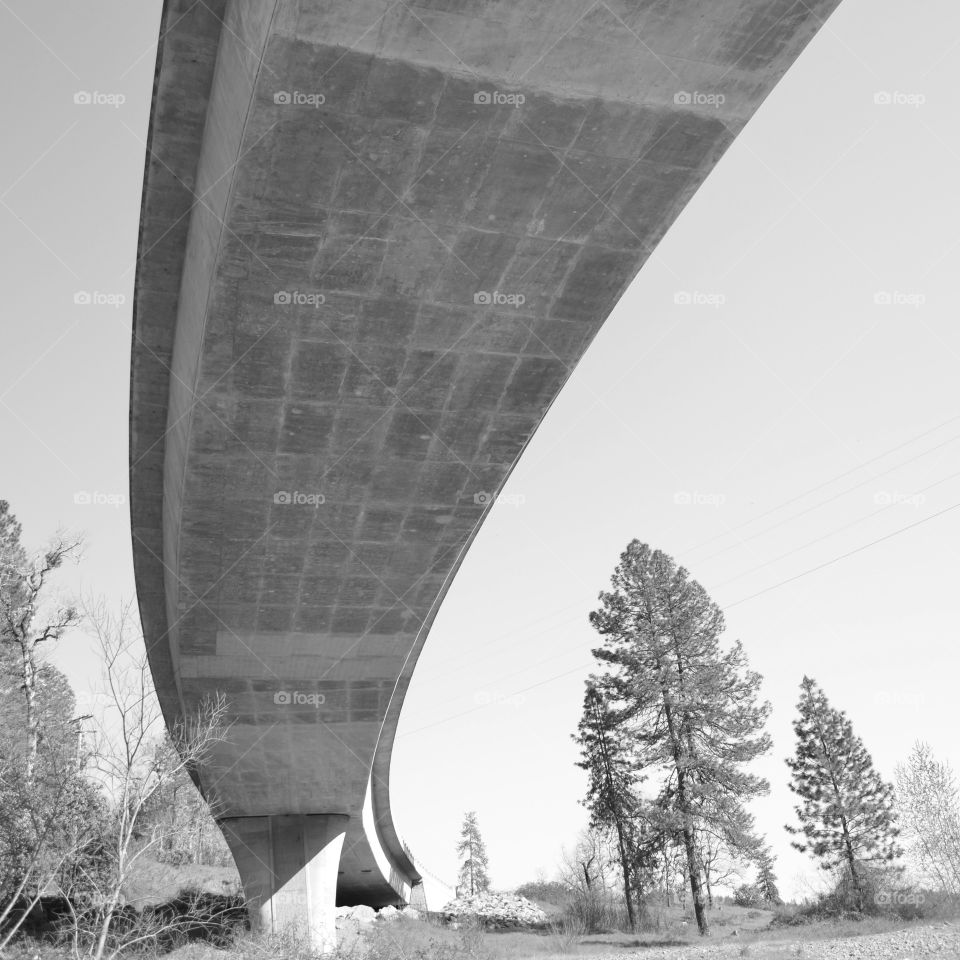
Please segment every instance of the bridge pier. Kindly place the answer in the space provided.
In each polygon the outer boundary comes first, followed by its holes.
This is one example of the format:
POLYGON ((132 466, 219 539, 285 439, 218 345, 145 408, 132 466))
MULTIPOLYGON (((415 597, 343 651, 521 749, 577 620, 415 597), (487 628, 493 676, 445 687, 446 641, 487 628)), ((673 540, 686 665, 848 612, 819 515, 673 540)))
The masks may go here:
POLYGON ((338 872, 343 844, 350 817, 345 814, 318 814, 314 815, 281 815, 226 818, 220 824, 237 865, 253 928, 278 933, 286 929, 294 929, 306 934, 312 947, 319 952, 332 951, 336 946, 335 909, 338 872))

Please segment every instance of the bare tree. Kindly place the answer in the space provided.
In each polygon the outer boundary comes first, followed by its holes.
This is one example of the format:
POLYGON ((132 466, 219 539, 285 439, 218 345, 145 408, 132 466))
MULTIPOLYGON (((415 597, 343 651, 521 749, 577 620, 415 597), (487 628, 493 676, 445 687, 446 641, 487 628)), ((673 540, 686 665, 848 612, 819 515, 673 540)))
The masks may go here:
POLYGON ((561 881, 574 893, 588 893, 607 892, 617 871, 616 857, 612 847, 613 843, 609 829, 589 826, 582 830, 573 849, 562 851, 560 871, 561 881))
POLYGON ((121 904, 123 888, 138 860, 161 845, 165 836, 162 828, 144 832, 145 813, 154 797, 204 761, 213 745, 223 739, 225 702, 221 696, 205 701, 193 715, 183 719, 170 730, 168 740, 152 682, 143 641, 130 603, 113 615, 103 602, 86 604, 85 619, 97 643, 103 664, 104 709, 94 720, 89 742, 91 774, 103 789, 108 805, 107 827, 100 838, 102 861, 99 871, 85 873, 80 880, 99 906, 89 917, 75 916, 74 941, 78 953, 81 939, 86 943, 87 955, 96 960, 117 955, 122 950, 159 935, 154 923, 128 929, 112 929, 121 904))
POLYGON ((25 770, 28 783, 32 781, 35 772, 41 735, 40 714, 37 706, 38 658, 41 646, 61 638, 66 630, 78 622, 78 613, 74 606, 47 603, 47 595, 51 577, 67 559, 78 559, 83 541, 78 537, 58 534, 44 552, 31 560, 25 560, 22 548, 8 539, 0 566, 0 640, 15 650, 19 659, 21 688, 25 699, 25 770))
POLYGON ((909 847, 910 855, 922 881, 935 885, 944 892, 954 895, 960 894, 960 805, 955 777, 949 764, 936 761, 928 744, 917 741, 905 765, 900 763, 896 769, 896 793, 901 821, 909 847))
POLYGON ((712 909, 714 905, 713 892, 715 887, 728 884, 734 880, 742 880, 742 866, 732 854, 722 839, 708 831, 698 831, 698 857, 707 892, 708 906, 712 909))
POLYGON ((71 724, 76 701, 65 676, 41 657, 45 645, 60 638, 77 619, 74 607, 53 602, 48 595, 53 575, 67 559, 79 559, 81 539, 59 533, 46 550, 31 559, 20 542, 21 528, 5 500, 0 502, 0 737, 0 924, 4 931, 0 944, 1 952, 17 933, 30 911, 37 906, 44 891, 55 886, 66 864, 82 859, 87 833, 97 817, 98 797, 79 774, 76 753, 76 728, 71 724))

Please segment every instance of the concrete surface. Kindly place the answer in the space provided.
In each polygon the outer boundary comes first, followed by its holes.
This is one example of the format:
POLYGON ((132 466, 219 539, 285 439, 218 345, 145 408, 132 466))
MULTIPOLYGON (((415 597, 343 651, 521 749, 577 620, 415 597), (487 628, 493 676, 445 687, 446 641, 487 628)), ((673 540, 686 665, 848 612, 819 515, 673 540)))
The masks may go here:
POLYGON ((419 0, 277 0, 273 3, 169 0, 165 6, 146 171, 136 294, 131 394, 131 500, 138 595, 152 668, 168 722, 218 690, 227 696, 233 726, 199 780, 225 824, 251 818, 346 817, 337 899, 378 905, 402 901, 420 878, 391 820, 388 782, 393 738, 407 685, 437 608, 493 498, 600 325, 703 179, 839 0, 419 0))

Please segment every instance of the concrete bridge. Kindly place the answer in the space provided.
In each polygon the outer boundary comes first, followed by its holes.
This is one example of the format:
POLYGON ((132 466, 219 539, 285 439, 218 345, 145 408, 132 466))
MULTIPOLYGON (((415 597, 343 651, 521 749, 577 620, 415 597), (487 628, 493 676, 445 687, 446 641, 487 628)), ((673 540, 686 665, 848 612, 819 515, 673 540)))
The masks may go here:
MULTIPOLYGON (((166 718, 170 723, 216 691, 226 695, 232 727, 198 780, 221 820, 255 913, 266 924, 305 922, 319 946, 332 942, 332 903, 406 903, 421 879, 391 820, 388 778, 393 740, 405 692, 436 611, 490 504, 593 336, 688 199, 839 0, 204 0, 167 0, 164 6, 145 178, 135 306, 131 401, 131 500, 137 585, 150 661, 166 718)), ((636 317, 637 347, 644 339, 643 316, 636 317)))

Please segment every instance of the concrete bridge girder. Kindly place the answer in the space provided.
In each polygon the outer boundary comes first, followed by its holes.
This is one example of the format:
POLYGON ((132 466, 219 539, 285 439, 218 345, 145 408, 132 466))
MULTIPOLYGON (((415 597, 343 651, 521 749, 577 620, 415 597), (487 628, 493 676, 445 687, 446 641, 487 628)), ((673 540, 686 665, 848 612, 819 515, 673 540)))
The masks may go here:
POLYGON ((399 899, 421 878, 394 829, 389 802, 389 763, 404 695, 436 611, 487 510, 558 392, 617 300, 720 156, 838 0, 552 0, 422 0, 408 5, 379 0, 278 0, 274 4, 166 0, 151 123, 137 274, 131 392, 131 504, 138 593, 151 665, 168 722, 216 690, 228 697, 232 732, 200 775, 201 787, 218 808, 258 917, 275 925, 301 896, 317 943, 330 942, 320 902, 399 899))

